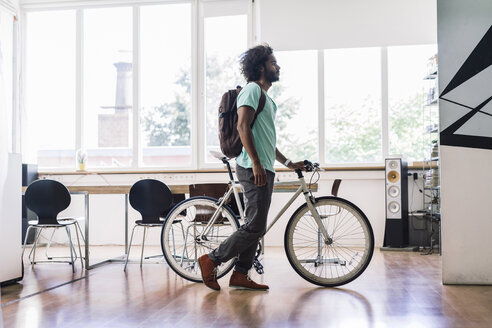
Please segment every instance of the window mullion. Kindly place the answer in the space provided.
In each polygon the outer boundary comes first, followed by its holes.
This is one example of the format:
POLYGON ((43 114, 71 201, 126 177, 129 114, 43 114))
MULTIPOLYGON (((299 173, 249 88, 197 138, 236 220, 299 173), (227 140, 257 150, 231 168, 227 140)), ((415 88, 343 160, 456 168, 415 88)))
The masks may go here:
POLYGON ((84 93, 84 21, 84 11, 80 9, 76 11, 76 62, 75 101, 75 125, 76 123, 75 132, 76 133, 75 140, 75 149, 79 149, 84 148, 84 105, 83 101, 84 93))
POLYGON ((388 60, 387 47, 381 47, 381 95, 382 125, 381 127, 382 131, 382 152, 383 158, 389 157, 389 105, 388 94, 389 96, 388 87, 388 60))
POLYGON ((132 167, 137 168, 141 166, 143 153, 140 141, 140 126, 139 122, 140 116, 140 49, 139 45, 140 43, 140 6, 133 6, 133 32, 132 67, 132 90, 133 94, 132 99, 132 112, 133 116, 132 123, 132 167))
POLYGON ((194 57, 193 66, 194 79, 192 79, 194 88, 193 95, 195 102, 192 113, 192 137, 193 161, 192 163, 194 168, 199 168, 203 166, 205 162, 206 144, 205 129, 205 80, 204 41, 204 24, 203 5, 198 1, 194 1, 194 8, 193 27, 194 34, 192 38, 196 47, 194 47, 193 54, 194 57))
POLYGON ((318 154, 319 158, 318 160, 321 165, 326 165, 325 154, 325 110, 324 75, 324 50, 318 50, 318 69, 317 67, 318 75, 318 154))

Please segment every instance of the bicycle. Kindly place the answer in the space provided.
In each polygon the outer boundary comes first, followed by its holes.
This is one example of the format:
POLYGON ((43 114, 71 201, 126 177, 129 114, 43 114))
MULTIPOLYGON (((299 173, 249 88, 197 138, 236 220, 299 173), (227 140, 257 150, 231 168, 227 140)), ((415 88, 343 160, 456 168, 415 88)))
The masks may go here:
MULTIPOLYGON (((301 170, 295 170, 299 180, 292 182, 277 182, 276 185, 294 184, 300 186, 268 226, 265 235, 280 218, 299 195, 304 194, 306 202, 299 207, 290 218, 285 230, 284 241, 285 252, 292 267, 302 278, 316 285, 327 287, 333 287, 347 284, 361 275, 367 267, 372 257, 374 248, 374 237, 372 228, 365 214, 355 205, 349 201, 336 196, 337 192, 332 192, 333 196, 313 197, 310 187, 313 177, 317 174, 316 183, 319 179, 321 169, 318 163, 305 162, 305 172, 313 172, 308 186, 301 170)), ((165 258, 171 268, 181 277, 194 282, 202 282, 201 272, 198 263, 198 258, 216 248, 239 227, 239 221, 232 209, 227 203, 233 194, 238 208, 240 220, 244 220, 244 213, 237 188, 239 183, 235 181, 228 159, 219 153, 213 152, 214 156, 223 162, 227 167, 229 177, 228 188, 223 197, 216 199, 205 196, 191 197, 177 204, 168 215, 161 231, 161 247, 165 258)), ((217 278, 221 277, 228 273, 234 265, 234 258, 217 267, 217 278)), ((260 274, 264 270, 258 259, 259 250, 256 255, 254 267, 260 274)), ((339 179, 333 189, 338 189, 339 179)))

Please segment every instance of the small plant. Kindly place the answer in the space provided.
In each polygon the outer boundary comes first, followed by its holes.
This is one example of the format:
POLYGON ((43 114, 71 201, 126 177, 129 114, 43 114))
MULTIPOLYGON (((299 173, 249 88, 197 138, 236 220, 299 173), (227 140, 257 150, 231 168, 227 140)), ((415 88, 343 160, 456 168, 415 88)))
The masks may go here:
POLYGON ((78 149, 76 153, 76 161, 78 165, 78 170, 83 171, 85 170, 85 166, 87 161, 88 156, 86 151, 82 149, 78 149))

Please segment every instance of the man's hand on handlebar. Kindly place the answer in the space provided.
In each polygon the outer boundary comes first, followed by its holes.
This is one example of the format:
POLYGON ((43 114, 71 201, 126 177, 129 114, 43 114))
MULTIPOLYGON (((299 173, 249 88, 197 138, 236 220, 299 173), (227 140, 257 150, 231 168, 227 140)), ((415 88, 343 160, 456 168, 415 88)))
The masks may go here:
POLYGON ((289 169, 296 170, 305 170, 305 165, 304 161, 300 161, 296 162, 290 162, 288 166, 289 169))
POLYGON ((324 170, 320 168, 319 163, 315 162, 314 163, 307 160, 304 160, 303 164, 304 168, 304 171, 309 172, 318 171, 322 171, 324 170))

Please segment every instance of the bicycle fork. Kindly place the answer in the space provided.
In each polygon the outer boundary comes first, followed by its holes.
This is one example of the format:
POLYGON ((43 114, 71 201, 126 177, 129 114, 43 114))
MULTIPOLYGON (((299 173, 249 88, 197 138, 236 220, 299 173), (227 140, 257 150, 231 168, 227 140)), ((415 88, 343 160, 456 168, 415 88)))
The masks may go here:
POLYGON ((308 190, 305 183, 304 179, 300 179, 301 183, 301 187, 306 200, 306 203, 311 214, 318 227, 317 238, 317 254, 316 258, 310 259, 298 259, 302 263, 313 263, 315 267, 324 264, 337 264, 342 266, 346 266, 346 261, 341 259, 337 257, 324 259, 323 254, 323 246, 329 246, 333 244, 333 238, 329 235, 327 230, 322 221, 322 217, 318 212, 315 207, 315 199, 308 190))
POLYGON ((307 204, 313 218, 318 226, 317 241, 317 255, 315 259, 307 259, 299 260, 299 262, 304 263, 313 263, 315 267, 317 267, 322 264, 337 264, 342 266, 346 266, 346 261, 338 258, 339 257, 325 259, 323 256, 323 247, 324 245, 328 246, 333 244, 333 239, 329 235, 326 229, 321 220, 321 216, 320 215, 314 206, 313 197, 305 194, 307 204))
MULTIPOLYGON (((302 263, 313 263, 317 266, 322 263, 340 263, 339 259, 332 259, 324 260, 322 254, 324 244, 325 245, 331 245, 334 240, 330 237, 326 228, 323 224, 322 219, 320 215, 314 206, 315 202, 314 198, 307 187, 302 175, 302 173, 298 173, 299 177, 300 186, 291 198, 278 213, 277 215, 267 228, 265 235, 280 218, 290 206, 293 202, 301 193, 304 195, 307 206, 318 227, 318 235, 317 256, 313 259, 304 259, 299 261, 302 263)), ((263 273, 263 267, 259 261, 258 254, 255 258, 254 267, 259 274, 263 273)), ((277 183, 275 184, 280 186, 284 183, 277 183)))

